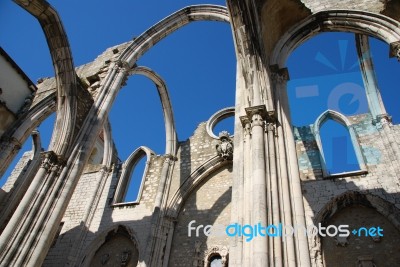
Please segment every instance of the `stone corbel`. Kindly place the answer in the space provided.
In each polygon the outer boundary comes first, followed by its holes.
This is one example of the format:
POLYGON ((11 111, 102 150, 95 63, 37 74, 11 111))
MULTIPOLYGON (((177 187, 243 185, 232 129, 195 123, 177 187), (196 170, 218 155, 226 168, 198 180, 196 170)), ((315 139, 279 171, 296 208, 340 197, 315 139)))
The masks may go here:
POLYGON ((4 136, 1 140, 0 147, 1 150, 5 150, 6 147, 11 147, 13 151, 21 149, 22 145, 19 141, 19 140, 14 137, 8 137, 4 136))
POLYGON ((396 57, 400 62, 400 41, 398 41, 396 42, 390 43, 389 57, 391 58, 396 57))
POLYGON ((272 82, 273 80, 274 84, 281 84, 290 80, 289 72, 287 68, 279 68, 279 66, 275 64, 276 65, 271 65, 270 67, 272 82))

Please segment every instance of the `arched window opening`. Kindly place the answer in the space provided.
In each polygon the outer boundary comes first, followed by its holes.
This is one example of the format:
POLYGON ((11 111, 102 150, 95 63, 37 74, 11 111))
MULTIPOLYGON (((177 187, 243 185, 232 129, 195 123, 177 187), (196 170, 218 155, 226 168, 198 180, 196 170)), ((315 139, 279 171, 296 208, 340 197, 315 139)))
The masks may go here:
POLYGON ((325 161, 326 169, 328 174, 334 174, 355 171, 360 170, 360 168, 351 138, 351 137, 347 128, 341 124, 329 118, 321 127, 320 132, 323 154, 325 161))
MULTIPOLYGON (((344 115, 338 112, 330 110, 327 110, 318 117, 313 126, 313 131, 317 147, 320 154, 320 165, 323 177, 336 177, 358 175, 366 174, 367 170, 359 143, 356 134, 349 121, 344 115)), ((313 166, 315 169, 316 162, 314 162, 313 166)))
POLYGON ((129 179, 129 181, 125 196, 123 202, 132 202, 137 201, 141 185, 145 175, 146 158, 142 157, 136 164, 133 168, 133 170, 129 179))
POLYGON ((222 257, 218 254, 211 256, 210 258, 208 267, 223 267, 222 262, 222 257))
POLYGON ((151 157, 155 153, 147 147, 140 147, 134 151, 121 166, 120 176, 116 190, 114 200, 114 205, 123 205, 127 203, 137 204, 140 200, 146 175, 147 175, 148 167, 151 157))

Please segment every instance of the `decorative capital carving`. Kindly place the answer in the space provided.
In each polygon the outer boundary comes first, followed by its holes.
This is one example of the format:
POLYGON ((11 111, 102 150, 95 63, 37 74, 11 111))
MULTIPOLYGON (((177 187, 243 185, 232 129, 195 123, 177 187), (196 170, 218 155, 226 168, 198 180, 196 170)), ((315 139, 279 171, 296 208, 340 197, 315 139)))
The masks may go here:
POLYGON ((251 135, 251 123, 248 117, 246 116, 240 116, 240 120, 242 125, 244 129, 244 136, 251 135))
POLYGON ((382 128, 385 124, 392 125, 392 117, 388 114, 380 114, 382 115, 377 115, 375 119, 373 119, 372 123, 378 127, 376 128, 382 128))
POLYGON ((63 165, 65 164, 65 160, 57 156, 57 154, 52 151, 47 151, 45 152, 41 152, 42 161, 40 167, 46 169, 46 171, 55 171, 53 172, 60 170, 63 165))
POLYGON ((255 106, 246 108, 245 109, 246 114, 248 118, 252 123, 253 117, 255 115, 260 115, 262 119, 265 119, 267 117, 267 113, 265 105, 257 105, 259 106, 255 106))
POLYGON ((400 41, 396 41, 398 42, 394 42, 390 44, 390 48, 389 55, 390 58, 396 57, 398 60, 399 62, 400 60, 400 41))
POLYGON ((275 124, 271 122, 267 122, 269 123, 266 123, 265 127, 265 131, 268 132, 274 133, 275 131, 275 124))
POLYGON ((224 131, 222 131, 219 135, 219 142, 216 146, 216 150, 217 150, 219 156, 223 158, 225 160, 232 160, 233 156, 233 143, 230 137, 228 132, 224 131))

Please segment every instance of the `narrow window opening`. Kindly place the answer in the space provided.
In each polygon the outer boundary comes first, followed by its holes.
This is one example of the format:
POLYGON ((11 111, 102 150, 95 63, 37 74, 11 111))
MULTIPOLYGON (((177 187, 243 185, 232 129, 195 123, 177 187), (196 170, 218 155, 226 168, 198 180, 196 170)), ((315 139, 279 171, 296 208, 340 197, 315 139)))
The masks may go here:
POLYGON ((328 175, 360 170, 360 168, 350 134, 347 128, 341 124, 329 118, 321 127, 320 131, 322 147, 323 147, 323 155, 325 160, 326 168, 328 175))
POLYGON ((209 267, 223 267, 222 262, 222 257, 218 254, 216 255, 215 255, 211 257, 209 263, 210 261, 209 267))
POLYGON ((140 189, 141 185, 145 175, 146 157, 142 157, 136 164, 133 168, 128 184, 127 183, 126 193, 123 199, 123 202, 133 202, 138 200, 138 196, 140 189))

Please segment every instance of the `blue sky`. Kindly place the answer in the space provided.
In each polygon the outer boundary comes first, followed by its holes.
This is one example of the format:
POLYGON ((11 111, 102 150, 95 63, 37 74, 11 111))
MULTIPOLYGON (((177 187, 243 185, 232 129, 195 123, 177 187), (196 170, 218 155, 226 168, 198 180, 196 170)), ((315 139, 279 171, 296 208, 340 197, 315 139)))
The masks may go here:
MULTIPOLYGON (((235 91, 235 71, 236 65, 230 24, 218 22, 195 22, 179 30, 159 43, 140 59, 138 64, 151 68, 163 77, 169 89, 175 117, 179 141, 186 140, 194 131, 199 123, 206 120, 217 110, 234 105, 235 91)), ((290 101, 294 126, 307 125, 313 123, 318 115, 328 108, 334 107, 347 115, 366 112, 362 83, 354 47, 354 35, 329 33, 317 36, 295 51, 289 59, 288 64, 291 80, 289 84, 290 101), (318 96, 308 97, 302 93, 307 86, 318 92, 318 96), (341 90, 333 91, 342 84, 355 89, 345 94, 341 90)), ((93 60, 107 48, 132 39, 166 16, 187 5, 206 3, 225 5, 224 0, 204 1, 179 0, 171 1, 81 1, 50 1, 58 11, 63 21, 70 43, 75 65, 78 66, 93 60)), ((148 79, 140 76, 130 77, 118 96, 110 114, 112 131, 120 159, 124 160, 139 146, 144 145, 149 147, 159 154, 164 154, 165 140, 163 119, 156 89, 148 79)), ((34 82, 39 78, 53 76, 53 69, 47 46, 41 28, 35 19, 11 1, 1 1, 0 6, 0 44, 14 59, 34 82)), ((372 45, 374 58, 378 59, 375 64, 387 109, 394 116, 396 123, 399 116, 395 103, 396 97, 394 78, 399 71, 398 63, 395 59, 388 60, 388 46, 376 40, 372 45)), ((39 129, 46 148, 50 139, 53 120, 49 119, 39 129)), ((216 131, 226 129, 232 133, 232 118, 216 131)), ((25 149, 30 149, 30 142, 26 143, 25 149)))

